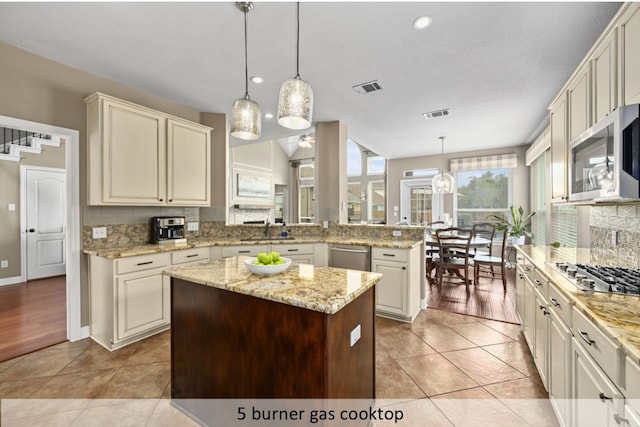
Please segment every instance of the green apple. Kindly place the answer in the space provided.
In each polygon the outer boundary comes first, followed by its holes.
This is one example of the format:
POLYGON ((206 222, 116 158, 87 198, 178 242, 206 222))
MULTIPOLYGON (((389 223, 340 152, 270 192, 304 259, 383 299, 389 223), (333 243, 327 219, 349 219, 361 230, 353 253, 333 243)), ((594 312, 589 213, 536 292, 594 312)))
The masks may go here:
POLYGON ((272 250, 271 255, 273 262, 277 262, 280 258, 280 254, 277 252, 273 251, 272 250))

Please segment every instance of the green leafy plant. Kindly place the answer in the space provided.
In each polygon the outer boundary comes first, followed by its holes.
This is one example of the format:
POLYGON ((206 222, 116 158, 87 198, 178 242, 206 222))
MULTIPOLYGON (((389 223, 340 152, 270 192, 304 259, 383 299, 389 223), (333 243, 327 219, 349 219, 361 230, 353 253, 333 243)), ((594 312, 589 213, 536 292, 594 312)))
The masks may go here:
POLYGON ((509 235, 513 237, 527 236, 532 239, 533 235, 527 228, 530 224, 530 220, 536 214, 533 211, 524 217, 524 211, 522 207, 516 208, 513 204, 510 208, 511 217, 510 220, 496 215, 492 215, 488 217, 496 222, 496 229, 501 231, 508 230, 509 235))

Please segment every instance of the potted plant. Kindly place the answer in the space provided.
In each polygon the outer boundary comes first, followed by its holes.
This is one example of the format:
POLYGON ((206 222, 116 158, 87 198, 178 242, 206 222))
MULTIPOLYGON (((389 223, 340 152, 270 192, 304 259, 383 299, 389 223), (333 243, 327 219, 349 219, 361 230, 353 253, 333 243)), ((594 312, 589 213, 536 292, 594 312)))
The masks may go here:
POLYGON ((535 212, 532 212, 525 216, 524 215, 524 211, 522 207, 516 208, 514 205, 510 206, 511 219, 509 220, 496 215, 489 216, 496 222, 496 229, 501 231, 508 230, 508 234, 512 237, 512 241, 514 245, 520 245, 524 244, 525 237, 533 238, 533 235, 527 228, 530 224, 531 217, 535 216, 535 212))

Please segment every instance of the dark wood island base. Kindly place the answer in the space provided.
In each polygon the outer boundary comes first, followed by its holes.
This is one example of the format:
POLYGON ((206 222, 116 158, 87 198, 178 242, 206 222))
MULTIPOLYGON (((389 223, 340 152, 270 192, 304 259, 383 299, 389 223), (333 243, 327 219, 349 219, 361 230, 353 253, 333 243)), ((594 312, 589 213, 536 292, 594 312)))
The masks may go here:
POLYGON ((329 314, 184 280, 172 277, 171 319, 172 323, 171 348, 171 395, 173 399, 229 398, 242 399, 264 398, 275 399, 375 399, 375 287, 373 286, 333 314, 329 314), (358 334, 358 326, 360 338, 352 345, 358 334))

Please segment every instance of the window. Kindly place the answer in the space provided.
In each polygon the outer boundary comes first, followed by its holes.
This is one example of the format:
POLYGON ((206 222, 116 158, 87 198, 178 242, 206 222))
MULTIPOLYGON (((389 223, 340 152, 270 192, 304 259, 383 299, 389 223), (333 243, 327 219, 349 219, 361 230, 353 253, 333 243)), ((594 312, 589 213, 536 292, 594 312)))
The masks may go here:
POLYGON ((314 176, 314 164, 300 164, 299 169, 299 174, 300 184, 299 189, 298 214, 300 223, 311 223, 315 222, 315 199, 314 176))
POLYGON ((455 178, 456 187, 455 202, 457 227, 470 228, 475 223, 486 222, 489 215, 497 215, 508 218, 511 195, 511 168, 496 168, 494 169, 485 169, 458 171, 455 178))
POLYGON ((356 143, 351 140, 347 140, 347 176, 360 176, 362 173, 362 154, 360 148, 356 143))
POLYGON ((368 213, 369 211, 368 220, 371 222, 381 223, 385 221, 385 190, 384 181, 369 181, 368 200, 368 213))
POLYGON ((546 151, 531 163, 531 183, 533 199, 532 211, 536 214, 531 218, 532 244, 542 246, 546 245, 545 189, 545 175, 546 151))
POLYGON ((348 187, 348 223, 361 223, 361 202, 363 195, 361 188, 361 184, 358 182, 349 182, 348 187))
POLYGON ((412 187, 409 189, 410 193, 410 213, 409 224, 414 225, 424 225, 429 224, 433 221, 432 200, 432 195, 431 186, 423 186, 421 187, 412 187))
POLYGON ((379 175, 385 173, 386 162, 384 158, 379 156, 371 156, 367 158, 367 175, 379 175))

